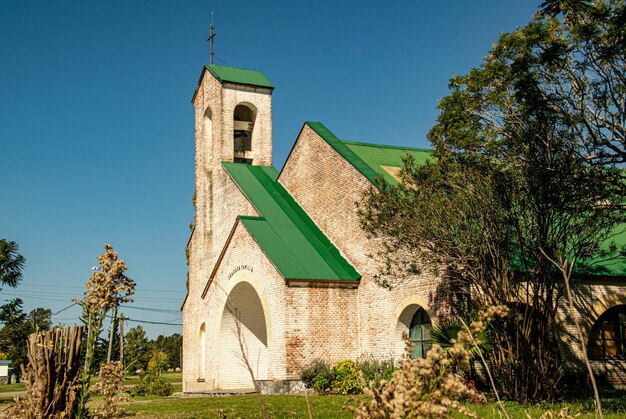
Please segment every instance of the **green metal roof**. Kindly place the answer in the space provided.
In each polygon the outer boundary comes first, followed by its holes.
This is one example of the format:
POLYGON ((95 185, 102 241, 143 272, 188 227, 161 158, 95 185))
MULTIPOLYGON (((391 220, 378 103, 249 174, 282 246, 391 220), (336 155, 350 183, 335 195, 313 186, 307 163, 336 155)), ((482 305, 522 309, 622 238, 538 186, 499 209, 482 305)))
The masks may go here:
POLYGON ((248 230, 264 252, 285 279, 323 280, 336 281, 354 281, 360 279, 360 274, 341 255, 337 249, 277 180, 278 172, 274 167, 256 166, 227 162, 222 162, 223 167, 250 201, 260 215, 259 217, 240 216, 240 220, 248 230))
MULTIPOLYGON (((399 168, 403 166, 402 157, 407 154, 413 155, 417 164, 425 164, 428 160, 433 158, 430 150, 426 149, 413 148, 374 144, 341 140, 337 137, 321 123, 309 121, 305 123, 312 129, 371 182, 376 186, 381 174, 389 184, 397 184, 398 180, 384 168, 399 168)), ((626 276, 626 264, 624 258, 618 257, 607 258, 597 257, 580 265, 580 269, 594 276, 607 277, 621 277, 626 276)), ((626 246, 626 224, 615 229, 615 233, 606 243, 607 248, 612 242, 619 248, 626 246)))
POLYGON ((397 184, 397 179, 383 167, 392 167, 399 168, 403 166, 402 157, 407 154, 413 155, 417 163, 424 164, 431 156, 431 150, 414 148, 356 142, 348 141, 343 141, 339 139, 321 123, 309 121, 305 123, 312 129, 351 164, 372 183, 376 185, 379 178, 383 176, 386 181, 391 184, 397 184))
POLYGON ((220 83, 227 82, 256 86, 265 87, 273 89, 274 87, 264 74, 257 70, 242 69, 238 68, 209 64, 204 67, 215 76, 220 83))
MULTIPOLYGON (((597 256, 583 263, 581 267, 584 271, 596 276, 617 277, 626 276, 626 263, 624 257, 614 256, 607 257, 597 256)), ((614 244, 618 250, 626 246, 626 224, 620 224, 614 229, 611 237, 602 246, 606 251, 614 244)))

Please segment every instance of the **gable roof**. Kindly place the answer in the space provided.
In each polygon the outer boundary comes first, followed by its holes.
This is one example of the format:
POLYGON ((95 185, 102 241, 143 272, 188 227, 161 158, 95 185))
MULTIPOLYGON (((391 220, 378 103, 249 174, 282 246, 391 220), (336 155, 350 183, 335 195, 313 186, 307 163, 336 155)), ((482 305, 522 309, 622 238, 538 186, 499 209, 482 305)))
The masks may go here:
POLYGON ((246 69, 224 66, 220 66, 212 64, 208 64, 204 66, 220 83, 227 82, 256 86, 265 87, 272 89, 274 89, 273 85, 262 72, 256 70, 246 69))
POLYGON ((343 141, 338 138, 320 122, 307 121, 306 124, 372 183, 377 186, 377 180, 382 176, 389 184, 397 184, 398 180, 393 175, 387 168, 400 168, 403 166, 402 157, 407 154, 413 155, 417 163, 424 164, 431 156, 432 150, 416 148, 385 145, 347 141, 343 141))
POLYGON ((282 276, 286 279, 341 281, 358 281, 361 276, 351 264, 343 258, 337 249, 277 180, 278 172, 274 167, 258 166, 227 162, 222 162, 225 170, 259 213, 260 217, 240 216, 239 220, 246 228, 282 276))
MULTIPOLYGON (((389 168, 399 168, 403 166, 402 157, 407 154, 413 155, 417 164, 425 164, 428 160, 433 158, 431 150, 425 149, 394 146, 348 141, 340 140, 320 122, 308 121, 304 124, 312 129, 325 141, 372 183, 378 187, 378 179, 382 176, 388 184, 396 185, 398 180, 389 168)), ((607 257, 598 256, 579 264, 579 268, 587 274, 596 277, 626 277, 626 264, 623 257, 607 257)), ((613 234, 603 246, 607 250, 613 244, 619 248, 626 247, 626 223, 616 227, 613 234)))

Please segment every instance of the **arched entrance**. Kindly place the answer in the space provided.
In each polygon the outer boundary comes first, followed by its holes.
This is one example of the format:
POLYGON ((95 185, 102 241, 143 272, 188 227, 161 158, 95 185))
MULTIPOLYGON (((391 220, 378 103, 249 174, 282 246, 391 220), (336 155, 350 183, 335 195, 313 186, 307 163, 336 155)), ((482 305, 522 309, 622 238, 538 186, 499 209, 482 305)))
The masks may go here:
POLYGON ((264 380, 268 378, 268 346, 266 319, 261 301, 254 287, 249 282, 240 282, 231 291, 225 305, 220 323, 219 336, 219 371, 218 388, 225 389, 241 389, 254 387, 252 376, 257 380, 264 380))

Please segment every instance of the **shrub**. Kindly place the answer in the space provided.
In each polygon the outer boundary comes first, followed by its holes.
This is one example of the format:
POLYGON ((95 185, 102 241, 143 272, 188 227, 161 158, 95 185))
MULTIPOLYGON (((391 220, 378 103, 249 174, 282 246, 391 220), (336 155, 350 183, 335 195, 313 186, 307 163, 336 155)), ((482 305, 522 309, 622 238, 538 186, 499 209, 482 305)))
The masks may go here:
POLYGON ((377 388, 380 384, 381 380, 389 381, 391 378, 393 373, 396 369, 393 358, 380 359, 370 356, 363 357, 360 362, 360 369, 366 386, 377 388))
POLYGON ((130 393, 132 397, 139 396, 151 395, 164 396, 168 396, 172 394, 173 388, 171 384, 167 382, 164 378, 156 374, 149 373, 141 378, 141 383, 131 389, 130 393))
POLYGON ((338 363, 334 366, 331 373, 333 379, 331 385, 332 392, 335 393, 344 395, 361 393, 362 389, 362 381, 360 371, 360 366, 358 362, 350 360, 346 360, 338 363))
POLYGON ((451 417, 455 411, 464 415, 477 418, 475 414, 462 405, 459 401, 475 395, 474 391, 466 385, 458 373, 469 370, 477 335, 485 329, 485 323, 494 317, 505 317, 509 310, 503 306, 489 308, 480 314, 480 320, 472 323, 466 331, 460 331, 448 351, 444 350, 439 344, 433 344, 425 358, 412 359, 410 355, 413 343, 405 333, 406 350, 398 368, 389 381, 381 381, 379 388, 366 388, 364 392, 370 398, 363 400, 352 400, 358 406, 344 405, 344 409, 350 410, 359 418, 363 419, 396 417, 401 418, 414 418, 429 417, 444 418, 451 417))
POLYGON ((330 365, 321 359, 315 359, 309 366, 302 370, 300 377, 306 387, 306 388, 313 389, 319 393, 324 394, 330 389, 330 385, 332 381, 331 370, 330 365))

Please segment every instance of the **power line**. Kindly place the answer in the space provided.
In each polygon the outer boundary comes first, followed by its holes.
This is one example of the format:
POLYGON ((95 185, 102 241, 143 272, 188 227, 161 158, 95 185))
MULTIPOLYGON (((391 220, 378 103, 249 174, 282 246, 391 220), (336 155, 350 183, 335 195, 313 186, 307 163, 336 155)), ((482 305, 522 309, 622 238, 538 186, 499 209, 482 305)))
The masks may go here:
POLYGON ((19 294, 10 293, 2 292, 0 295, 5 295, 10 296, 27 299, 31 299, 47 301, 63 302, 67 302, 69 298, 68 299, 52 298, 48 298, 41 296, 35 296, 19 294))
MULTIPOLYGON (((70 295, 59 293, 49 293, 37 291, 23 291, 18 293, 6 292, 0 292, 0 296, 4 295, 26 299, 31 299, 47 301, 51 301, 66 302, 75 298, 79 299, 83 297, 82 295, 70 295), (60 296, 66 295, 67 297, 66 299, 54 298, 54 295, 52 297, 48 297, 49 294, 54 294, 60 296)), ((164 302, 174 302, 179 303, 181 298, 146 298, 133 296, 135 300, 148 303, 153 302, 159 303, 164 302)), ((176 310, 177 313, 179 310, 176 310)))
POLYGON ((176 314, 180 313, 180 310, 157 309, 152 308, 135 306, 129 305, 120 305, 121 307, 131 309, 141 310, 146 311, 150 311, 162 313, 176 314))
POLYGON ((159 322, 143 320, 134 319, 126 317, 123 318, 127 321, 131 321, 140 323, 157 324, 163 325, 178 326, 182 326, 182 323, 175 323, 159 322))
POLYGON ((50 315, 53 316, 58 315, 60 313, 74 306, 74 305, 78 305, 75 302, 70 305, 50 315))
MULTIPOLYGON (((53 285, 38 283, 32 283, 26 284, 22 283, 18 285, 20 287, 24 286, 29 287, 40 287, 63 288, 85 289, 84 285, 83 287, 79 286, 61 285, 57 284, 58 285, 53 285)), ((155 289, 150 289, 136 288, 136 291, 147 292, 163 292, 170 293, 174 292, 175 293, 186 293, 186 291, 180 290, 155 289)))

